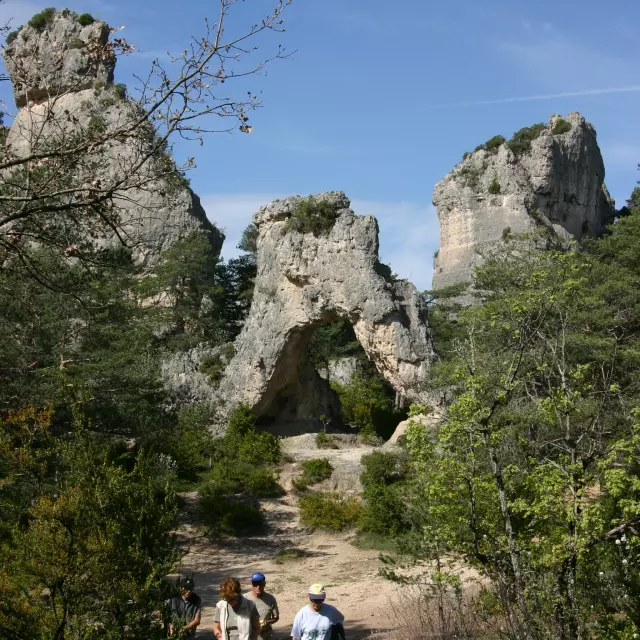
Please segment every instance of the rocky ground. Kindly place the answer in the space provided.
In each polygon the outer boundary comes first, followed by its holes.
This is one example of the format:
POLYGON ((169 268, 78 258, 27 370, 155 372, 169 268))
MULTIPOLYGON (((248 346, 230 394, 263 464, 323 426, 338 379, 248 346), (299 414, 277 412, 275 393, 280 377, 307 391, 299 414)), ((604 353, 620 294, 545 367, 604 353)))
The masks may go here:
POLYGON ((184 495, 186 503, 180 536, 188 551, 184 558, 181 573, 195 575, 196 591, 203 600, 203 617, 197 638, 211 638, 218 583, 224 576, 238 577, 244 589, 249 586, 249 576, 258 569, 267 575, 267 590, 277 597, 280 608, 280 621, 275 627, 276 638, 289 637, 292 622, 296 612, 305 604, 305 589, 312 582, 323 582, 327 588, 328 602, 336 606, 345 614, 348 639, 367 636, 390 628, 389 607, 398 598, 397 585, 380 577, 378 551, 359 549, 350 544, 353 534, 314 532, 300 526, 296 498, 291 492, 291 480, 299 474, 299 461, 315 457, 328 457, 335 468, 331 478, 318 487, 323 489, 353 492, 359 491, 360 457, 371 450, 344 439, 340 449, 316 450, 312 434, 283 438, 283 450, 288 461, 280 467, 280 483, 286 491, 285 496, 261 501, 268 528, 263 536, 232 540, 211 541, 194 526, 191 516, 197 497, 195 493, 184 495), (295 548, 305 551, 305 557, 276 564, 274 557, 279 550, 295 548))

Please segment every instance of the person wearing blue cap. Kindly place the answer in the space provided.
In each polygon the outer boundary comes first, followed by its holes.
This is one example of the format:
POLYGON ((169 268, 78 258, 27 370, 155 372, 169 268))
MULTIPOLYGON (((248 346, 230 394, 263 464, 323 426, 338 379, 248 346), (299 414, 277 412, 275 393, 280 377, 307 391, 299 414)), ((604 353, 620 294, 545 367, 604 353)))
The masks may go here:
POLYGON ((275 597, 265 591, 266 583, 266 578, 264 574, 260 572, 256 572, 251 577, 252 591, 246 594, 246 598, 252 601, 255 605, 259 613, 261 630, 260 636, 261 640, 266 640, 270 638, 272 634, 272 627, 279 619, 279 614, 277 602, 275 597))

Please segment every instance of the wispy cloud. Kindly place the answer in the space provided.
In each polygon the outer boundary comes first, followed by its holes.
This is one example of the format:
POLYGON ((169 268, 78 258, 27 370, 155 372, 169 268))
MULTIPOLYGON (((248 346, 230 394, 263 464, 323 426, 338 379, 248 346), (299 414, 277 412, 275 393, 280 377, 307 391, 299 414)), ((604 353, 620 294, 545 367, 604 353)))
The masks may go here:
MULTIPOLYGON (((356 199, 352 201, 352 208, 358 215, 372 215, 377 218, 380 230, 380 259, 389 264, 398 275, 411 281, 421 290, 431 288, 433 254, 439 244, 439 227, 434 207, 411 202, 362 200, 356 199)), ((251 222, 252 214, 262 206, 283 195, 284 194, 210 194, 202 197, 202 203, 210 220, 223 229, 226 235, 222 255, 227 259, 235 257, 240 253, 236 246, 245 227, 251 222)))
POLYGON ((636 93, 640 93, 640 85, 631 85, 629 86, 603 88, 545 94, 541 94, 525 96, 509 97, 487 100, 469 101, 454 103, 435 105, 429 108, 436 109, 462 107, 470 107, 536 101, 542 101, 572 97, 580 97, 604 95, 611 94, 636 93))

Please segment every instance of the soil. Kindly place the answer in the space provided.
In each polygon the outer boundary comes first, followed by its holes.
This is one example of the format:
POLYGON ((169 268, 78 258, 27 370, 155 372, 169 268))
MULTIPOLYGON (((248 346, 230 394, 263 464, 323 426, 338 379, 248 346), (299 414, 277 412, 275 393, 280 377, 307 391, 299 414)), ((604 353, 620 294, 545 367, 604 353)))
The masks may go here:
POLYGON ((196 593, 203 599, 202 621, 197 634, 197 638, 214 638, 212 630, 218 585, 222 578, 231 576, 239 579, 244 591, 250 588, 249 576, 259 570, 267 576, 267 591, 277 598, 281 618, 274 628, 274 640, 290 637, 291 624, 298 610, 306 604, 306 589, 309 584, 319 582, 326 586, 327 602, 337 607, 345 616, 345 626, 348 640, 367 636, 374 632, 387 632, 390 628, 389 606, 398 599, 398 585, 379 576, 379 551, 358 549, 350 543, 354 534, 311 531, 300 525, 296 497, 291 491, 291 480, 299 474, 299 462, 304 459, 327 457, 335 469, 331 477, 317 488, 355 493, 359 490, 360 457, 372 447, 360 447, 352 440, 339 441, 339 449, 317 450, 313 435, 305 435, 282 439, 283 449, 289 461, 280 467, 280 483, 287 492, 283 497, 261 500, 266 523, 265 535, 250 538, 210 540, 192 523, 197 493, 182 494, 186 504, 179 536, 188 551, 183 559, 181 574, 194 576, 196 593), (303 550, 304 557, 288 560, 281 564, 276 563, 275 556, 278 551, 292 548, 303 550))

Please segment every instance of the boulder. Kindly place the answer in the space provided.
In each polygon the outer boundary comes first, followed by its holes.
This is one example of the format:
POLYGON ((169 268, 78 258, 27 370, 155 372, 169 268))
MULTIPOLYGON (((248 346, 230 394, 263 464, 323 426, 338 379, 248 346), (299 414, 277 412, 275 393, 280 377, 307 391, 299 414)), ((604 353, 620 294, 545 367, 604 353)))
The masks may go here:
POLYGON ((466 156, 435 188, 433 198, 440 224, 440 247, 434 259, 433 289, 473 280, 474 268, 482 263, 482 254, 499 244, 504 234, 521 234, 543 225, 562 238, 574 237, 579 242, 584 235, 596 236, 601 234, 615 210, 604 185, 605 171, 594 128, 579 113, 571 113, 565 118, 552 115, 547 126, 538 127, 529 145, 499 144, 487 145, 466 156))

